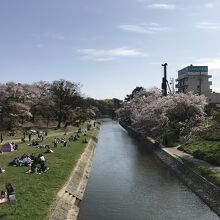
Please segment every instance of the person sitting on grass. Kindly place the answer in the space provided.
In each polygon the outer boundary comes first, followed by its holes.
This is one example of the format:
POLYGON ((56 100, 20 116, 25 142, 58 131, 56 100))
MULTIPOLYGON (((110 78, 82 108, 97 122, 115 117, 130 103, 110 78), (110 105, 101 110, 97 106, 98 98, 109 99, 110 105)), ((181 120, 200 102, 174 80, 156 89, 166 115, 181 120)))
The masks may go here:
POLYGON ((13 188, 11 183, 7 183, 9 184, 6 184, 5 188, 6 186, 6 190, 8 202, 9 201, 15 200, 15 193, 14 188, 13 188))
POLYGON ((14 150, 17 151, 18 149, 18 144, 15 144, 14 146, 14 150))
POLYGON ((54 142, 54 148, 57 148, 57 142, 54 142))
POLYGON ((84 143, 88 143, 88 140, 86 138, 81 142, 84 143))
POLYGON ((69 141, 73 141, 74 140, 74 136, 72 134, 68 139, 69 141))
POLYGON ((32 141, 32 146, 36 146, 40 144, 39 143, 36 139, 35 141, 32 141))
POLYGON ((67 141, 64 141, 63 143, 63 147, 66 147, 67 145, 67 141))
POLYGON ((39 162, 44 161, 45 163, 46 160, 42 153, 41 152, 38 156, 38 162, 41 163, 39 162))
POLYGON ((52 153, 55 152, 51 149, 50 149, 49 145, 47 145, 45 146, 46 150, 44 153, 52 153))
POLYGON ((16 157, 10 162, 9 163, 10 166, 29 166, 31 164, 32 160, 28 155, 24 154, 23 154, 21 158, 17 157, 16 157))
POLYGON ((6 192, 3 190, 2 189, 0 196, 0 204, 3 203, 7 202, 6 192))
POLYGON ((19 157, 15 157, 10 163, 9 161, 9 166, 20 166, 20 162, 19 157))
POLYGON ((27 156, 21 160, 20 161, 21 165, 24 166, 29 166, 32 162, 31 158, 28 156, 27 156))
POLYGON ((59 142, 58 138, 55 137, 53 143, 54 143, 54 147, 57 147, 58 142, 59 142))
POLYGON ((0 169, 0 173, 5 173, 5 171, 1 166, 0 169))
POLYGON ((13 142, 11 144, 14 150, 18 150, 18 145, 13 142))
POLYGON ((0 199, 2 199, 6 197, 6 192, 3 190, 2 190, 0 195, 0 199))

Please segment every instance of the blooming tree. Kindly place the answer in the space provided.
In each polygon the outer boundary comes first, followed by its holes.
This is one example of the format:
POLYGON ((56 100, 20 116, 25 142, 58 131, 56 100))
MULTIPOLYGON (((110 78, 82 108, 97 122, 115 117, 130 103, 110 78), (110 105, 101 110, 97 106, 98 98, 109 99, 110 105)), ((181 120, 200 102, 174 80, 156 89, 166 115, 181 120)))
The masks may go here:
POLYGON ((198 125, 201 119, 205 114, 204 109, 207 104, 205 96, 198 96, 191 93, 183 94, 185 93, 178 93, 174 95, 166 96, 161 96, 160 90, 156 89, 149 90, 142 90, 136 93, 133 98, 129 103, 125 102, 123 106, 117 111, 118 117, 123 121, 127 123, 129 122, 132 127, 140 132, 155 135, 161 134, 165 131, 173 131, 179 134, 184 134, 190 132, 191 129, 198 125))
POLYGON ((32 116, 29 105, 25 102, 25 85, 20 84, 20 83, 9 82, 5 84, 0 84, 0 96, 1 116, 1 122, 6 125, 10 129, 17 124, 22 123, 23 123, 25 119, 30 117, 32 116))

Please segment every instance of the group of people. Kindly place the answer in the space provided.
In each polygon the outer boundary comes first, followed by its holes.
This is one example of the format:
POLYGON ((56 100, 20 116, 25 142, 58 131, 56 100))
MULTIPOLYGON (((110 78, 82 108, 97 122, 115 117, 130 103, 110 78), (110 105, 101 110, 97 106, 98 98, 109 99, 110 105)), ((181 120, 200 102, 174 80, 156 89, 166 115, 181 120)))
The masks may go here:
POLYGON ((67 139, 71 142, 72 141, 77 141, 80 137, 80 135, 78 134, 73 135, 73 134, 67 139))
POLYGON ((59 145, 57 144, 62 144, 63 147, 67 147, 67 141, 65 139, 61 138, 59 138, 55 137, 53 141, 54 146, 55 148, 59 145))
POLYGON ((46 164, 46 160, 44 156, 42 155, 44 154, 39 154, 36 158, 32 153, 32 161, 30 169, 25 172, 28 173, 35 173, 40 174, 45 172, 49 169, 46 165, 45 162, 46 164))
POLYGON ((91 128, 96 126, 96 121, 88 121, 87 124, 87 130, 90 130, 91 128))
POLYGON ((32 159, 31 156, 26 155, 28 154, 24 154, 19 158, 20 157, 16 157, 10 162, 9 163, 10 166, 28 166, 32 163, 32 159))
MULTIPOLYGON (((43 154, 41 153, 36 156, 33 154, 30 155, 24 154, 20 157, 15 157, 10 163, 9 161, 9 165, 14 166, 27 166, 30 168, 25 172, 28 173, 35 173, 40 174, 45 172, 49 169, 46 165, 46 160, 43 154)), ((96 126, 94 125, 90 123, 89 122, 87 128, 83 129, 79 127, 77 131, 68 138, 59 138, 55 137, 53 141, 54 147, 58 147, 58 144, 63 144, 60 146, 64 147, 67 147, 67 140, 70 141, 78 141, 81 136, 85 136, 87 135, 87 131, 91 129, 92 126, 96 126)), ((43 141, 47 135, 47 131, 43 131, 45 132, 38 132, 34 134, 30 132, 26 133, 26 132, 23 133, 22 142, 25 142, 26 135, 28 135, 28 139, 30 143, 29 145, 35 146, 39 145, 39 140, 38 139, 43 141), (38 137, 39 138, 36 140, 31 141, 32 137, 32 135, 36 135, 37 133, 38 137)), ((0 203, 2 203, 6 201, 10 201, 15 200, 15 193, 13 188, 11 184, 9 183, 7 184, 6 185, 6 191, 2 190, 1 192, 0 199, 0 203)), ((53 153, 53 151, 50 147, 49 145, 44 145, 45 149, 46 149, 44 153, 53 153)), ((13 143, 11 143, 15 151, 16 150, 18 149, 18 145, 13 143)), ((87 137, 83 138, 82 143, 88 143, 88 142, 87 137)), ((4 173, 5 171, 4 169, 0 167, 0 173, 4 173)), ((1 132, 0 135, 1 142, 3 142, 3 136, 1 132)), ((16 135, 14 134, 16 133, 12 132, 10 134, 11 136, 16 135)), ((66 130, 65 133, 66 135, 66 130)))
POLYGON ((34 154, 31 154, 31 156, 26 155, 28 154, 24 154, 19 158, 20 157, 15 157, 10 163, 9 161, 9 165, 14 166, 30 166, 30 169, 25 173, 42 173, 48 170, 48 169, 45 164, 46 162, 46 160, 42 153, 37 156, 34 156, 34 154))
POLYGON ((7 202, 8 201, 12 201, 16 200, 15 196, 15 192, 13 187, 11 183, 7 183, 5 186, 5 190, 6 188, 5 192, 4 190, 1 191, 0 198, 0 204, 3 203, 7 202))
POLYGON ((25 142, 26 134, 28 137, 28 141, 30 142, 32 141, 32 137, 33 135, 37 135, 39 137, 37 138, 43 141, 47 136, 47 130, 43 131, 39 131, 31 130, 27 132, 24 131, 23 133, 23 137, 22 135, 21 140, 23 142, 25 142))
POLYGON ((68 140, 71 141, 77 141, 80 137, 81 135, 86 136, 87 134, 88 129, 82 129, 79 127, 77 131, 78 132, 76 132, 70 136, 68 140))

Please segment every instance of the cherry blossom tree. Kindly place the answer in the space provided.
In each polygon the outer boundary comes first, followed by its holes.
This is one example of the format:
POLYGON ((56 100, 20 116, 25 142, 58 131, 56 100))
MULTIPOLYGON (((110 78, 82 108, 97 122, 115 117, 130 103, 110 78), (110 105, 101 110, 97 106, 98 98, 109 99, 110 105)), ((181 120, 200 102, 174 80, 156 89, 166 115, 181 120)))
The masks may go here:
POLYGON ((178 93, 174 95, 166 96, 161 96, 160 90, 153 88, 155 89, 147 90, 143 89, 135 94, 133 98, 129 103, 125 102, 121 108, 117 112, 119 119, 125 122, 130 124, 133 128, 140 132, 149 134, 154 135, 158 135, 164 132, 171 131, 177 134, 185 134, 189 132, 198 125, 201 120, 205 115, 204 109, 207 104, 205 96, 199 96, 192 93, 178 93))
POLYGON ((10 129, 15 126, 19 124, 24 122, 24 120, 31 117, 32 116, 29 105, 25 102, 25 86, 19 83, 9 82, 5 84, 0 84, 0 96, 1 116, 1 121, 3 124, 7 124, 8 129, 10 129))

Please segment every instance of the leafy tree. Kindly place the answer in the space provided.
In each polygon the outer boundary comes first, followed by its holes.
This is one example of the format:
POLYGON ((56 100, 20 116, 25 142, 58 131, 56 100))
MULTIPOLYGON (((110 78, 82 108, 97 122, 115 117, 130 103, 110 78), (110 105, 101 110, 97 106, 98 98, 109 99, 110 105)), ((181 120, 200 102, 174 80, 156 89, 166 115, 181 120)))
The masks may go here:
POLYGON ((54 81, 51 85, 50 89, 51 93, 51 97, 53 101, 54 104, 53 109, 56 119, 58 123, 57 127, 60 128, 62 122, 66 122, 69 118, 68 114, 70 114, 73 108, 77 107, 76 104, 78 104, 80 93, 80 86, 79 84, 62 79, 58 81, 54 81))
POLYGON ((135 94, 139 93, 141 91, 146 90, 142 87, 138 87, 138 85, 132 92, 131 94, 126 95, 125 99, 124 100, 125 102, 129 102, 130 101, 134 98, 135 94))
POLYGON ((219 109, 217 110, 213 113, 214 120, 220 125, 220 110, 219 109))

